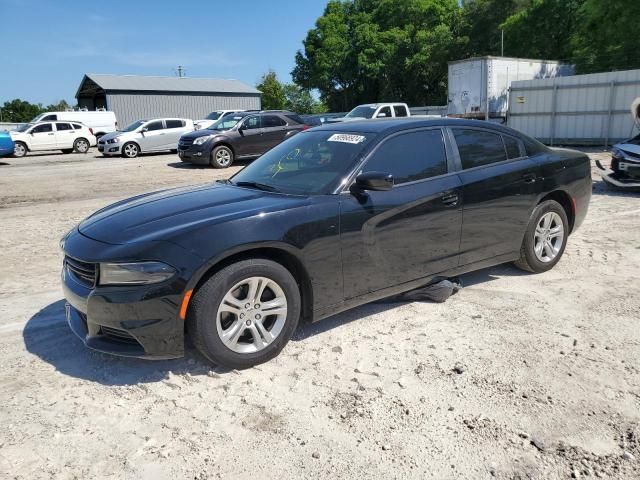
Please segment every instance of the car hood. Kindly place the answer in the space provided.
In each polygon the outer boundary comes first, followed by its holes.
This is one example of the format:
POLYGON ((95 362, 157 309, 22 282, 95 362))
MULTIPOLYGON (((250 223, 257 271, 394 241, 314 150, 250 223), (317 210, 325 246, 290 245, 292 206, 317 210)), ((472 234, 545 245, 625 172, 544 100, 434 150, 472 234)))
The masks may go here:
POLYGON ((123 132, 118 131, 114 132, 108 133, 102 136, 101 139, 105 141, 110 140, 114 138, 121 137, 125 135, 132 133, 130 132, 123 132))
POLYGON ((133 197, 108 206, 96 212, 80 223, 79 230, 83 235, 96 240, 112 244, 120 244, 158 240, 171 240, 174 235, 197 229, 206 225, 227 222, 256 215, 304 205, 309 201, 307 197, 277 194, 223 184, 207 184, 166 190, 133 197))
POLYGON ((628 152, 636 155, 640 155, 640 145, 633 144, 629 143, 622 143, 614 145, 614 147, 626 152, 628 152))
POLYGON ((199 137, 224 134, 223 133, 226 131, 216 131, 205 129, 201 129, 189 132, 182 135, 182 138, 187 138, 194 139, 199 137))

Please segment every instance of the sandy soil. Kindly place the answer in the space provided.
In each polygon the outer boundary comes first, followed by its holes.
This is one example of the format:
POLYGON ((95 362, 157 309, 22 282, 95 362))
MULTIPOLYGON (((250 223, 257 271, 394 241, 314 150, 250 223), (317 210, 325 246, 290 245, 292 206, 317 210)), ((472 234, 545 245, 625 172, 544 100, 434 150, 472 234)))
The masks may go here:
MULTIPOLYGON (((89 155, 45 155, 3 160, 0 179, 0 478, 35 479, 330 478, 568 478, 573 477, 640 478, 640 195, 608 192, 594 172, 594 194, 587 221, 569 240, 565 256, 553 272, 529 276, 506 264, 462 277, 466 288, 443 304, 368 305, 301 329, 276 360, 245 372, 215 371, 191 350, 183 360, 160 362, 121 359, 87 351, 66 327, 59 281, 59 237, 87 214, 112 201, 144 191, 214 180, 236 171, 179 167, 174 156, 148 156, 134 160, 104 159, 89 155)), ((593 152, 592 157, 608 158, 606 153, 593 152)))

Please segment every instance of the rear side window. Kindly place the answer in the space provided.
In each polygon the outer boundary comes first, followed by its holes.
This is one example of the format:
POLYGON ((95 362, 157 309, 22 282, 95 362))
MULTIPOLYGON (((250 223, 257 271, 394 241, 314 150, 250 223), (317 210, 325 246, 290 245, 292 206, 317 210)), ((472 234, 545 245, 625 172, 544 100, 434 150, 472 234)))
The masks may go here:
POLYGON ((463 169, 468 169, 476 167, 488 165, 506 160, 507 159, 504 145, 502 140, 501 135, 482 130, 462 129, 453 129, 453 131, 460 156, 463 169))
POLYGON ((283 119, 278 116, 272 115, 268 115, 263 117, 263 125, 262 123, 263 128, 267 128, 283 126, 287 124, 286 123, 283 119))
POLYGON ((549 149, 545 145, 535 140, 525 136, 522 137, 526 152, 528 156, 533 156, 537 154, 546 152, 549 149))
POLYGON ((78 124, 73 124, 73 128, 76 129, 82 129, 82 126, 78 124))
POLYGON ((159 130, 163 129, 163 122, 161 121, 155 121, 148 124, 147 124, 145 128, 149 131, 159 130))
POLYGON ((523 155, 521 155, 519 142, 515 138, 508 136, 503 136, 503 138, 508 158, 511 159, 519 158, 523 155))
POLYGON ((38 125, 31 130, 31 133, 53 132, 52 124, 46 123, 48 124, 44 124, 38 125))
POLYGON ((294 123, 300 124, 304 124, 305 122, 299 115, 295 114, 285 114, 285 117, 289 120, 290 120, 294 123))
POLYGON ((73 129, 71 125, 67 123, 56 123, 56 127, 57 131, 73 130, 71 129, 73 129))
POLYGON ((166 128, 170 129, 171 128, 180 128, 184 127, 184 121, 180 120, 166 120, 166 128))
POLYGON ((392 108, 394 108, 395 116, 398 117, 408 117, 406 107, 402 105, 397 105, 392 108))
POLYGON ((375 152, 364 168, 363 172, 381 172, 393 174, 395 185, 428 178, 447 173, 447 163, 444 143, 441 129, 436 129, 407 133, 398 135, 384 142, 375 152))

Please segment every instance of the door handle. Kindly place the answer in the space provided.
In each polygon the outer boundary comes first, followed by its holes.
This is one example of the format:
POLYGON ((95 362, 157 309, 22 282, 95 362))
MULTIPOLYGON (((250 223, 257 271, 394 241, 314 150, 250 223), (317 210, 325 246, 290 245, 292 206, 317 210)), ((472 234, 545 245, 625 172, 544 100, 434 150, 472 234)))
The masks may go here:
POLYGON ((524 182, 530 184, 535 183, 536 179, 536 175, 532 173, 526 173, 528 174, 524 174, 522 178, 523 178, 524 182))
POLYGON ((50 136, 55 134, 53 133, 48 133, 49 136, 50 134, 50 136))
POLYGON ((451 194, 444 194, 441 198, 442 203, 448 206, 453 206, 457 205, 459 198, 457 194, 453 193, 451 194))

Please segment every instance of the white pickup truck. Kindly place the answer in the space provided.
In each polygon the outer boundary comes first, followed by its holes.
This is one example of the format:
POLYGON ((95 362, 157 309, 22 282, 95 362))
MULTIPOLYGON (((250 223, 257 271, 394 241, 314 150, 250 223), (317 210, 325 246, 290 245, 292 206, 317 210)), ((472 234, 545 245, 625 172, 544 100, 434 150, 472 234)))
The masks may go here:
POLYGON ((334 119, 334 121, 349 121, 367 119, 403 117, 410 117, 411 115, 409 108, 406 103, 374 103, 368 104, 358 105, 348 113, 345 117, 334 119))

